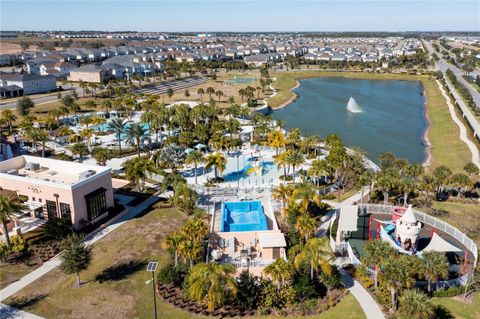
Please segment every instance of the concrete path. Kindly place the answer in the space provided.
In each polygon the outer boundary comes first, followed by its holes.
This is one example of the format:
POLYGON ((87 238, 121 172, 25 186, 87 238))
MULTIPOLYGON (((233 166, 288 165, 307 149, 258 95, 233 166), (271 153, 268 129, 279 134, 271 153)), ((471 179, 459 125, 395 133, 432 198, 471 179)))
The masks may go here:
MULTIPOLYGON (((342 281, 347 289, 351 292, 362 308, 365 314, 368 319, 383 319, 385 318, 380 308, 376 302, 366 289, 349 275, 343 269, 339 267, 342 279, 342 281)), ((329 213, 322 217, 321 222, 317 231, 317 237, 328 236, 328 230, 334 211, 332 209, 329 213)), ((336 209, 344 206, 348 206, 353 205, 354 202, 359 202, 361 197, 361 190, 355 194, 340 203, 323 200, 336 209)), ((368 195, 368 187, 364 187, 364 196, 368 195)), ((337 265, 343 264, 339 257, 337 265)))
POLYGON ((351 277, 344 269, 340 269, 342 280, 344 284, 358 302, 362 308, 367 318, 368 319, 384 319, 385 317, 380 308, 376 302, 366 289, 358 282, 351 277))
POLYGON ((460 139, 467 145, 470 150, 472 154, 471 160, 476 166, 480 168, 480 156, 479 151, 475 144, 470 140, 467 133, 467 129, 462 121, 458 117, 454 107, 451 102, 445 90, 439 81, 437 79, 437 83, 443 95, 447 102, 450 114, 454 122, 456 123, 460 130, 460 139))
MULTIPOLYGON (((86 236, 85 241, 88 246, 94 243, 107 235, 127 221, 141 213, 156 202, 159 198, 160 192, 158 192, 138 206, 137 207, 129 208, 122 214, 118 215, 99 227, 99 229, 86 236)), ((21 278, 21 279, 11 284, 0 291, 0 301, 2 301, 13 295, 33 282, 37 280, 60 265, 61 261, 60 256, 58 255, 51 259, 35 270, 21 278)), ((0 319, 4 319, 1 316, 0 319)))
POLYGON ((17 309, 6 305, 0 304, 0 319, 42 319, 44 318, 39 316, 17 309))

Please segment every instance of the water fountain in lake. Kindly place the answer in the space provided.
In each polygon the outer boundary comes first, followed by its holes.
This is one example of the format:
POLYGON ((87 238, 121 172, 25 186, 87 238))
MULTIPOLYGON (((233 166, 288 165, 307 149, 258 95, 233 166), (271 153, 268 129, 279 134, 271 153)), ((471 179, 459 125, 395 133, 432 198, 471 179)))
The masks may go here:
POLYGON ((362 111, 362 110, 358 104, 353 97, 350 97, 350 98, 347 104, 347 110, 352 113, 361 113, 362 111))

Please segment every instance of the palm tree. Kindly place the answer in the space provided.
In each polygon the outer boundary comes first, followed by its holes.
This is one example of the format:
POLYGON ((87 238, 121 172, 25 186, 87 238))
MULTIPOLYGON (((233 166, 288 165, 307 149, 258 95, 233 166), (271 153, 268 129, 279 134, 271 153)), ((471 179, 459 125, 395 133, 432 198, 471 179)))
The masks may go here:
POLYGON ((42 147, 42 157, 45 157, 46 142, 50 141, 51 140, 50 135, 48 131, 44 129, 38 129, 36 135, 36 140, 40 142, 42 147))
POLYGON ((8 109, 4 110, 3 110, 0 115, 0 122, 4 123, 9 126, 9 131, 11 134, 13 130, 12 125, 15 121, 16 121, 17 117, 13 112, 12 110, 8 109))
POLYGON ((112 157, 111 151, 107 148, 98 147, 94 148, 92 153, 93 157, 96 161, 98 165, 105 166, 107 161, 111 159, 112 157))
POLYGON ((367 170, 360 175, 358 181, 361 187, 361 197, 360 201, 362 205, 363 201, 364 195, 364 187, 367 186, 369 187, 369 196, 371 196, 372 187, 374 180, 374 173, 368 170, 367 170))
POLYGON ((473 185, 472 181, 471 181, 470 177, 465 174, 461 173, 455 173, 450 179, 450 183, 453 187, 457 188, 457 197, 460 197, 460 194, 465 190, 473 185))
POLYGON ((434 308, 432 304, 427 295, 420 291, 416 289, 408 289, 410 290, 405 290, 399 298, 400 307, 398 313, 397 318, 402 319, 433 319, 434 313, 434 308))
POLYGON ((306 244, 308 241, 310 236, 315 234, 315 233, 317 226, 317 220, 307 214, 303 214, 298 217, 296 222, 295 227, 299 234, 304 237, 306 244))
POLYGON ((88 147, 83 143, 75 143, 75 144, 71 146, 71 150, 72 154, 77 155, 79 155, 79 159, 81 162, 84 156, 84 155, 88 154, 88 147))
POLYGON ((313 186, 313 184, 305 183, 301 183, 297 185, 296 184, 292 197, 300 201, 302 211, 306 213, 311 202, 313 202, 318 205, 320 205, 321 201, 321 199, 319 195, 315 190, 313 186))
POLYGON ((279 288, 280 288, 289 282, 293 278, 294 272, 293 265, 281 258, 277 258, 274 262, 264 268, 262 272, 266 275, 272 279, 272 281, 276 282, 279 288))
POLYGON ((131 144, 136 145, 138 158, 139 156, 140 158, 140 146, 142 138, 144 137, 147 131, 147 130, 144 126, 139 123, 132 123, 127 127, 125 132, 126 132, 127 139, 131 144))
POLYGON ((276 153, 278 156, 279 150, 279 149, 285 147, 286 141, 284 133, 280 130, 272 130, 274 131, 270 131, 267 135, 267 142, 269 146, 274 148, 276 149, 276 153))
POLYGON ((197 183, 197 168, 199 164, 201 164, 205 163, 205 159, 202 152, 198 150, 195 150, 193 151, 187 155, 185 163, 189 165, 192 164, 194 165, 195 183, 196 185, 197 183))
POLYGON ((387 243, 381 240, 373 240, 368 242, 365 246, 364 261, 368 266, 371 265, 367 263, 373 263, 375 269, 374 278, 375 287, 379 286, 378 285, 378 272, 386 260, 395 254, 395 250, 387 243))
POLYGON ((218 264, 214 262, 206 264, 198 264, 192 268, 188 277, 188 292, 191 298, 196 301, 202 301, 206 300, 209 311, 213 311, 218 306, 222 305, 231 297, 235 297, 237 291, 237 287, 232 276, 237 272, 232 264, 218 264))
POLYGON ((289 151, 288 150, 286 160, 288 164, 292 166, 293 179, 293 183, 295 183, 295 168, 303 164, 304 162, 304 157, 300 152, 299 150, 294 149, 289 151))
POLYGON ((139 191, 143 191, 143 187, 148 173, 153 173, 158 172, 153 161, 147 158, 143 157, 138 157, 136 158, 132 158, 124 162, 125 174, 126 178, 130 181, 134 183, 137 187, 139 191))
POLYGON ((477 167, 474 163, 470 162, 464 166, 463 170, 469 174, 469 176, 474 175, 478 175, 479 173, 479 167, 477 167))
POLYGON ((397 182, 397 178, 392 171, 393 170, 383 170, 379 172, 378 171, 376 178, 376 183, 377 185, 382 191, 384 199, 384 205, 386 205, 388 201, 390 191, 396 186, 397 182))
POLYGON ((162 247, 165 249, 173 250, 174 252, 175 257, 174 262, 175 267, 179 266, 178 265, 178 254, 181 244, 184 239, 182 233, 178 232, 174 232, 168 235, 167 235, 165 239, 162 243, 162 247))
POLYGON ((287 175, 287 171, 286 171, 288 163, 287 162, 287 152, 283 152, 276 155, 274 155, 274 162, 277 166, 278 167, 283 167, 283 179, 284 183, 285 183, 287 175))
POLYGON ((295 258, 294 262, 297 269, 301 269, 300 268, 303 262, 308 262, 310 265, 310 277, 313 281, 314 277, 314 272, 319 273, 320 269, 328 274, 331 270, 329 262, 333 260, 333 253, 329 245, 328 238, 326 237, 321 238, 313 238, 309 240, 305 245, 302 250, 295 258))
POLYGON ((215 96, 219 97, 218 98, 218 102, 220 102, 220 98, 225 95, 224 94, 221 90, 218 90, 215 92, 215 96))
POLYGON ((218 173, 220 173, 221 174, 224 170, 226 166, 226 161, 227 163, 225 156, 221 153, 216 153, 212 154, 209 154, 206 158, 206 164, 205 169, 208 170, 212 167, 214 167, 215 180, 219 179, 218 178, 218 173))
POLYGON ((179 249, 180 253, 189 261, 190 268, 194 267, 193 266, 193 261, 195 260, 201 255, 202 251, 202 244, 203 243, 192 240, 183 240, 180 244, 179 249))
POLYGON ((214 94, 215 94, 215 89, 212 87, 208 87, 206 90, 206 94, 208 94, 210 98, 211 100, 212 98, 211 96, 214 94))
POLYGON ((11 216, 14 212, 18 212, 26 208, 20 201, 17 195, 13 196, 0 195, 0 219, 2 223, 3 233, 5 237, 5 243, 10 250, 11 244, 8 230, 7 225, 11 218, 11 216))
MULTIPOLYGON (((184 237, 190 240, 198 242, 202 242, 205 238, 205 237, 208 233, 208 226, 202 219, 198 218, 191 218, 186 222, 182 228, 182 231, 184 235, 184 237)), ((185 184, 186 186, 186 183, 182 183, 185 184)))
POLYGON ((443 186, 448 180, 452 172, 449 168, 443 165, 435 168, 433 172, 433 178, 434 176, 437 191, 437 195, 440 193, 443 188, 443 186))
POLYGON ((118 118, 114 118, 108 123, 108 127, 112 130, 116 132, 118 141, 118 145, 120 152, 121 150, 121 135, 124 130, 129 122, 129 121, 118 118))
POLYGON ((37 151, 37 143, 39 136, 39 130, 35 128, 33 126, 26 129, 24 133, 26 138, 31 141, 32 145, 32 147, 34 147, 36 153, 37 151))
POLYGON ((203 94, 204 96, 205 92, 203 88, 200 88, 197 90, 197 94, 200 95, 201 101, 203 98, 203 94))
POLYGON ((437 281, 448 276, 449 264, 447 259, 444 254, 434 251, 430 251, 423 253, 423 257, 425 277, 428 283, 428 292, 431 293, 431 282, 437 281))
POLYGON ((328 166, 328 162, 324 159, 316 159, 311 162, 310 169, 309 167, 308 172, 309 176, 313 176, 316 177, 316 183, 318 187, 319 185, 321 176, 328 176, 330 172, 330 167, 328 166))
POLYGON ((282 202, 282 206, 284 209, 288 200, 293 194, 294 190, 292 186, 282 183, 277 187, 273 188, 272 193, 272 198, 276 200, 280 200, 282 202))

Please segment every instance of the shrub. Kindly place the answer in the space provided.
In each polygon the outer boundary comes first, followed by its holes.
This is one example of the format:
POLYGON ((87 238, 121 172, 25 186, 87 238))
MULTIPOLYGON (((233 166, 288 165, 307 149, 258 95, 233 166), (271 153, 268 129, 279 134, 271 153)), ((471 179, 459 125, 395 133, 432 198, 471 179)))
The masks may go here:
POLYGON ((188 272, 188 269, 184 266, 179 266, 175 267, 174 265, 168 265, 160 269, 159 273, 157 275, 157 280, 159 283, 166 284, 173 284, 174 286, 181 287, 188 272))
POLYGON ((11 251, 14 252, 22 252, 25 250, 26 246, 24 239, 19 236, 12 236, 10 240, 11 240, 11 251))
POLYGON ((437 290, 433 292, 433 296, 436 297, 451 297, 462 294, 463 293, 465 288, 461 286, 456 286, 458 287, 453 287, 446 289, 437 290))
POLYGON ((248 271, 244 270, 239 276, 237 282, 237 289, 238 287, 237 295, 235 299, 235 304, 241 308, 247 310, 252 310, 257 308, 261 293, 261 286, 257 282, 257 278, 250 275, 248 271))
POLYGON ((304 300, 314 298, 318 295, 317 290, 318 287, 315 284, 309 277, 308 275, 302 273, 295 276, 292 287, 295 291, 297 296, 300 300, 304 300))

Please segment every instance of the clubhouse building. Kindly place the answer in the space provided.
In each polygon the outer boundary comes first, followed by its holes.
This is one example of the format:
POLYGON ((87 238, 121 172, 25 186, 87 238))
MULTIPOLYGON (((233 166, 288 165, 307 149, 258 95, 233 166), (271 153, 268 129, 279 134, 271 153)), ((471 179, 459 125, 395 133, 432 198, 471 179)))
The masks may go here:
POLYGON ((45 158, 24 155, 9 159, 0 163, 0 189, 16 192, 25 202, 26 206, 30 208, 32 217, 47 219, 59 218, 69 220, 72 224, 73 228, 77 230, 89 224, 100 220, 108 215, 108 209, 114 206, 114 201, 110 168, 45 158))

